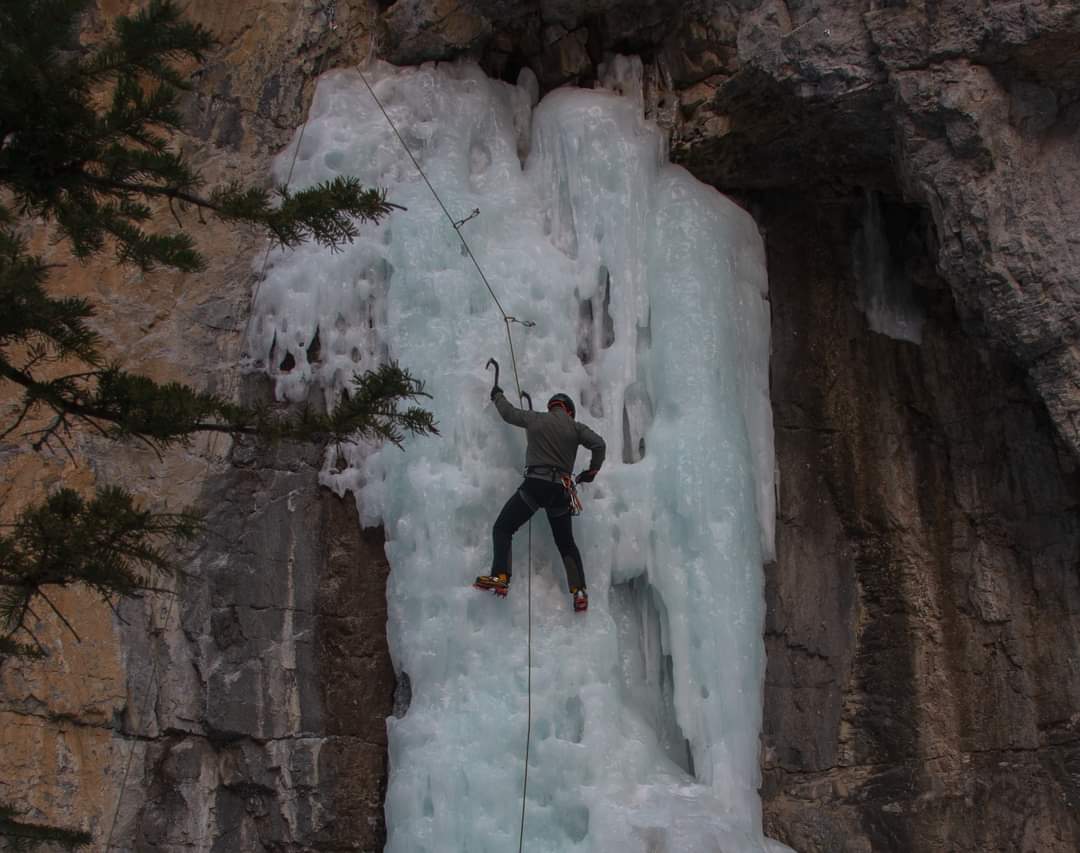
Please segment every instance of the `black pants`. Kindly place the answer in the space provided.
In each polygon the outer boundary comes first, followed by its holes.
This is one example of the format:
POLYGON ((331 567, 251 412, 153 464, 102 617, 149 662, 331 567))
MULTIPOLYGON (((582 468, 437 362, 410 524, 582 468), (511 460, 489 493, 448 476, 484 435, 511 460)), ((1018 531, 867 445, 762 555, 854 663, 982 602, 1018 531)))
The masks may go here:
POLYGON ((527 477, 514 495, 508 500, 494 524, 493 533, 494 554, 492 568, 492 575, 500 573, 512 574, 512 536, 540 508, 545 509, 557 547, 562 557, 570 589, 585 589, 585 582, 580 553, 573 538, 569 498, 561 483, 531 477, 527 477))

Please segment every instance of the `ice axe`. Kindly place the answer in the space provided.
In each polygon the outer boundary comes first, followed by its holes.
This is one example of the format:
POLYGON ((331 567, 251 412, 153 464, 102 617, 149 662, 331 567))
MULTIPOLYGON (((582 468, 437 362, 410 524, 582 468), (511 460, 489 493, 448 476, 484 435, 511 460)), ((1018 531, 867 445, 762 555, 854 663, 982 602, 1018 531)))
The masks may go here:
MULTIPOLYGON (((495 373, 495 377, 493 387, 498 387, 499 385, 500 366, 496 359, 490 357, 486 365, 486 370, 494 367, 495 373)), ((520 395, 528 404, 530 411, 533 410, 533 404, 530 396, 527 392, 521 391, 520 395)))

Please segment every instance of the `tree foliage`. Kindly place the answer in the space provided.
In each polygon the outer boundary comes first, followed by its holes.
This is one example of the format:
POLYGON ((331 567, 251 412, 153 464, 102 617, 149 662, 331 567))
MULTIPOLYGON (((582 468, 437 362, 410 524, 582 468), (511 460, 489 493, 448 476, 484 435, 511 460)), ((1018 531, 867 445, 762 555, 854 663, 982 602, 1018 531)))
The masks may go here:
POLYGON ((189 513, 165 514, 138 508, 129 492, 114 486, 105 486, 89 501, 72 489, 63 488, 50 495, 44 502, 23 510, 9 535, 0 536, 0 562, 4 573, 0 593, 0 622, 9 625, 24 625, 36 598, 45 602, 65 624, 69 624, 46 593, 44 586, 82 583, 110 601, 141 589, 154 572, 170 570, 169 544, 193 539, 201 527, 198 517, 189 513))
MULTIPOLYGON (((145 270, 168 268, 194 273, 206 267, 190 232, 174 226, 194 217, 256 227, 278 246, 291 247, 312 239, 333 250, 355 238, 360 224, 379 221, 395 208, 381 190, 362 187, 354 177, 343 177, 298 192, 233 184, 206 188, 200 175, 169 141, 182 127, 181 98, 188 85, 183 63, 200 63, 215 44, 207 29, 185 20, 174 0, 153 0, 138 14, 117 19, 111 35, 95 48, 80 45, 78 27, 90 0, 23 0, 0 4, 0 382, 21 395, 8 423, 0 423, 0 440, 25 439, 34 449, 72 452, 68 437, 82 427, 109 439, 140 441, 158 451, 205 431, 289 441, 349 441, 359 437, 401 444, 407 436, 437 433, 431 414, 417 404, 427 395, 421 382, 395 363, 355 376, 351 390, 331 412, 246 407, 180 383, 158 383, 108 359, 94 326, 95 308, 88 300, 49 293, 50 266, 29 251, 24 234, 44 221, 82 260, 110 250, 118 261, 145 270)), ((146 585, 150 576, 170 570, 174 546, 197 535, 199 520, 190 513, 163 514, 141 509, 124 489, 104 487, 89 499, 66 487, 23 511, 0 539, 0 656, 34 651, 29 628, 37 605, 54 609, 45 587, 81 583, 112 603, 146 585)))
POLYGON ((356 237, 356 221, 376 221, 394 209, 380 190, 364 189, 354 177, 342 177, 296 193, 280 188, 274 192, 233 182, 203 195, 200 175, 169 145, 169 134, 183 129, 178 98, 190 86, 176 63, 186 59, 200 62, 215 42, 207 29, 184 20, 173 0, 153 0, 141 13, 118 20, 112 37, 93 51, 79 47, 78 22, 88 0, 26 0, 0 5, 0 184, 10 190, 20 213, 54 221, 79 258, 90 257, 111 244, 118 259, 148 270, 160 266, 196 272, 205 266, 188 232, 158 233, 146 229, 155 215, 151 203, 162 199, 179 211, 194 207, 224 221, 259 225, 281 246, 293 246, 312 238, 334 249, 356 237))

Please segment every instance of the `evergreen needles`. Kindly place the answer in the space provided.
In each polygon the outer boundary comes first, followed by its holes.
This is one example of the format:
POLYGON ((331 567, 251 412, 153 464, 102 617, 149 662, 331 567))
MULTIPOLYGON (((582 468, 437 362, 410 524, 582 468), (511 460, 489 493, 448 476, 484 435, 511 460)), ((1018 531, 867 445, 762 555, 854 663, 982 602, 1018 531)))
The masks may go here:
POLYGON ((8 635, 25 628, 35 598, 44 602, 77 638, 77 633, 46 593, 44 587, 82 582, 110 602, 144 587, 154 570, 167 571, 171 568, 166 545, 192 539, 200 529, 200 519, 189 513, 165 514, 137 508, 131 495, 119 487, 102 487, 89 502, 72 489, 63 488, 50 495, 43 503, 26 508, 20 515, 10 535, 0 536, 0 625, 8 635))
MULTIPOLYGON (((110 37, 92 49, 79 44, 79 24, 90 0, 21 0, 0 5, 0 386, 18 395, 10 417, 0 423, 0 442, 22 440, 35 449, 75 455, 72 440, 82 428, 112 440, 137 440, 159 452, 206 430, 269 440, 340 442, 361 438, 402 443, 407 436, 437 433, 431 414, 415 403, 427 396, 421 382, 393 362, 354 377, 352 387, 332 412, 245 407, 180 383, 159 383, 107 360, 92 324, 96 309, 88 300, 49 293, 49 265, 29 251, 23 235, 46 222, 80 259, 111 251, 118 261, 146 271, 161 267, 196 273, 206 267, 191 235, 181 227, 192 216, 257 227, 277 245, 291 247, 311 239, 333 250, 355 238, 361 224, 379 221, 395 208, 382 193, 346 176, 297 192, 232 184, 205 190, 201 176, 169 140, 182 126, 181 94, 188 88, 186 63, 200 62, 215 45, 209 31, 184 19, 174 0, 152 0, 137 15, 119 18, 110 37)), ((75 637, 78 629, 53 603, 48 587, 82 583, 112 605, 170 571, 176 546, 197 536, 201 523, 191 512, 163 513, 140 508, 127 490, 104 485, 91 497, 64 487, 16 515, 0 537, 0 657, 43 653, 31 630, 39 609, 51 610, 75 637)))

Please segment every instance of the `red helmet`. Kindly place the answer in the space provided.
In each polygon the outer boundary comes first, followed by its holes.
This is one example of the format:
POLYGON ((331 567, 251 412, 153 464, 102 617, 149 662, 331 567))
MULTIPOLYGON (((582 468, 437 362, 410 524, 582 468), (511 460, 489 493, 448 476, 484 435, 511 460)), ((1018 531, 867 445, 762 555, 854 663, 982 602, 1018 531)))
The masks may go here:
POLYGON ((550 398, 547 404, 549 410, 555 405, 561 405, 572 418, 576 418, 576 410, 573 401, 568 395, 561 393, 557 393, 550 398))

